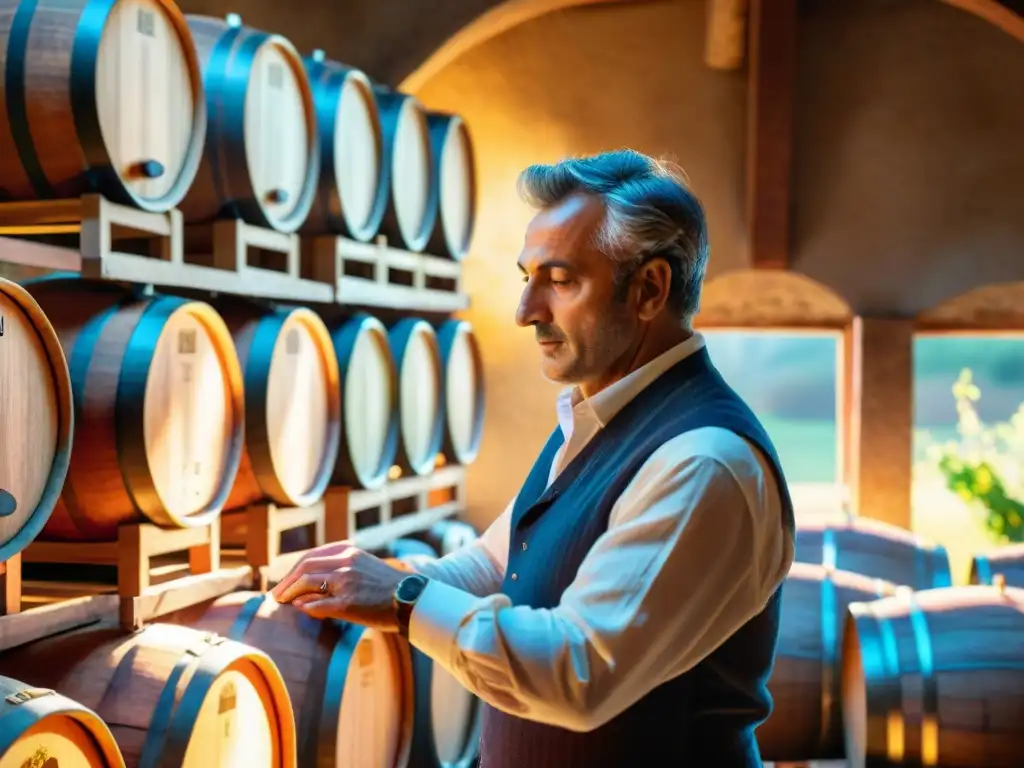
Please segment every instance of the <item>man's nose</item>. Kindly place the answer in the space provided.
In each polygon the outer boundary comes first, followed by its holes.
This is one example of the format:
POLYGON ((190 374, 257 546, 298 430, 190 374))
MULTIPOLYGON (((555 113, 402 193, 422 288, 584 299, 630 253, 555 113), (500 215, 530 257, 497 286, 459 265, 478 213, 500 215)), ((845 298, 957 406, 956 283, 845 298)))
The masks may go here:
POLYGON ((516 323, 521 327, 528 327, 540 323, 551 323, 551 315, 545 299, 543 290, 538 290, 532 281, 525 286, 516 314, 516 323))

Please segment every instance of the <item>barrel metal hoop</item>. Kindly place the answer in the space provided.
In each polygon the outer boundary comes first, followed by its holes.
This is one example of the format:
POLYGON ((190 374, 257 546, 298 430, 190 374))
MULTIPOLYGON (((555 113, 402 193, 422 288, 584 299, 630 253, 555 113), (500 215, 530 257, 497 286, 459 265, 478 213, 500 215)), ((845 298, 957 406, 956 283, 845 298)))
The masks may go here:
POLYGON ((979 554, 975 556, 975 567, 978 583, 981 585, 987 585, 992 584, 993 578, 991 563, 987 555, 979 554))
MULTIPOLYGON (((219 99, 226 85, 228 61, 233 47, 243 29, 239 27, 229 27, 213 46, 205 72, 205 93, 208 100, 219 99)), ((222 147, 219 141, 210 141, 211 136, 215 137, 221 135, 225 129, 225 105, 219 103, 208 103, 208 132, 204 151, 212 176, 214 191, 219 200, 233 200, 232 190, 226 187, 218 155, 222 154, 222 147)))
POLYGON ((927 618, 916 601, 911 604, 909 616, 922 683, 921 699, 920 748, 920 765, 927 767, 937 766, 939 762, 939 745, 938 696, 937 682, 934 672, 934 655, 927 618))
POLYGON ((836 589, 831 573, 826 573, 821 582, 821 608, 820 612, 821 622, 821 640, 822 646, 821 669, 820 722, 819 745, 822 750, 827 749, 832 722, 832 713, 835 701, 835 689, 836 677, 834 673, 837 653, 837 615, 838 605, 836 589))
POLYGON ((88 188, 98 192, 102 190, 112 201, 133 206, 133 201, 118 176, 104 142, 95 95, 98 91, 96 82, 100 43, 104 28, 116 4, 116 0, 87 0, 76 29, 73 43, 70 72, 71 84, 71 105, 76 129, 85 163, 82 173, 82 179, 88 188))
POLYGON ((889 760, 896 764, 901 763, 905 752, 904 741, 905 722, 901 704, 902 694, 902 682, 900 676, 898 647, 895 633, 890 620, 886 617, 875 614, 881 647, 884 678, 882 693, 885 717, 884 748, 889 760))
POLYGON ((37 0, 23 0, 18 5, 10 25, 6 60, 5 83, 6 105, 13 142, 17 150, 17 157, 36 194, 42 198, 52 198, 57 196, 43 168, 31 134, 30 124, 27 115, 26 69, 29 38, 33 20, 38 4, 37 0))
POLYGON ((232 641, 242 642, 245 634, 258 614, 259 610, 270 596, 269 593, 256 595, 246 601, 233 622, 228 632, 228 636, 232 641))
POLYGON ((834 528, 829 527, 824 527, 822 534, 822 564, 825 568, 833 570, 837 569, 838 549, 834 528))

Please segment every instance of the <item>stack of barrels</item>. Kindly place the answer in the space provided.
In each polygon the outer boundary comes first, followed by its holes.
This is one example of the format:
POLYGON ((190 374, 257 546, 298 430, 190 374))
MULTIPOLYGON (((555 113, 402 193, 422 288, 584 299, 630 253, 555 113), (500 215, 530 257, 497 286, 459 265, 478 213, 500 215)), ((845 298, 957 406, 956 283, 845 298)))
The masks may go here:
MULTIPOLYGON (((481 352, 470 323, 462 320, 274 304, 242 297, 190 298, 55 273, 19 282, 0 282, 0 563, 37 541, 110 542, 122 524, 144 521, 175 528, 208 526, 223 512, 266 500, 288 507, 314 504, 331 484, 377 490, 397 464, 406 475, 429 475, 439 463, 466 465, 475 459, 481 438, 484 398, 481 352)), ((65 199, 96 192, 116 203, 159 214, 177 208, 188 225, 230 218, 273 231, 373 242, 383 235, 393 247, 461 262, 468 254, 475 223, 476 187, 473 142, 461 116, 429 110, 414 97, 375 83, 364 73, 313 50, 304 56, 283 36, 245 26, 239 17, 185 16, 171 0, 116 0, 98 5, 82 0, 0 1, 7 98, 0 103, 0 173, 8 201, 65 199)), ((313 620, 256 594, 239 593, 133 633, 101 624, 37 641, 0 655, 0 764, 28 768, 74 766, 252 766, 467 766, 476 757, 472 698, 446 709, 462 688, 427 669, 404 641, 357 627, 313 620)))
POLYGON ((361 312, 328 322, 306 307, 269 307, 240 298, 199 301, 57 275, 20 284, 0 280, 0 310, 4 317, 2 413, 3 444, 14 447, 0 458, 0 557, 7 559, 35 540, 112 541, 122 523, 147 520, 165 527, 206 526, 222 512, 265 499, 287 506, 309 506, 332 484, 371 489, 383 487, 394 464, 411 474, 429 475, 438 461, 464 465, 474 461, 481 438, 484 400, 480 350, 469 322, 450 318, 437 323, 407 317, 388 324, 361 312))
POLYGON ((6 57, 6 100, 0 100, 0 172, 7 200, 65 199, 96 191, 115 202, 154 212, 179 208, 186 223, 201 224, 228 217, 278 232, 344 236, 366 243, 383 234, 394 247, 462 261, 470 247, 476 212, 475 156, 469 130, 460 115, 429 110, 414 97, 373 82, 364 72, 313 51, 304 56, 282 35, 245 26, 235 13, 222 19, 185 14, 170 0, 116 0, 95 8, 85 0, 26 2, 0 0, 0 8, 13 20, 0 28, 0 41, 6 57))
MULTIPOLYGON (((102 768, 149 766, 287 768, 331 766, 341 768, 471 768, 478 755, 480 702, 439 666, 397 636, 343 622, 313 619, 290 605, 281 605, 264 593, 237 592, 178 613, 133 634, 103 623, 45 639, 0 655, 0 764, 49 768, 69 765, 102 768)), ((431 559, 473 542, 477 533, 463 522, 447 521, 411 540, 397 540, 386 553, 412 563, 418 556, 431 559)))
POLYGON ((797 530, 796 560, 783 585, 781 626, 775 665, 768 683, 775 710, 756 732, 763 759, 783 763, 844 759, 850 767, 944 765, 1001 768, 1024 765, 1024 748, 1016 734, 1018 715, 1024 708, 1024 645, 1014 639, 1024 634, 1024 589, 1009 587, 1000 575, 989 584, 953 587, 947 552, 897 527, 871 520, 848 518, 843 522, 802 525, 797 530))
MULTIPOLYGON (((0 558, 7 560, 35 539, 92 542, 115 540, 121 523, 147 520, 165 527, 201 526, 213 522, 222 511, 265 499, 296 506, 315 502, 331 482, 362 488, 380 488, 396 462, 412 474, 430 474, 438 457, 460 465, 474 460, 481 436, 483 401, 481 354, 469 323, 403 318, 389 325, 362 313, 330 323, 306 307, 268 307, 237 298, 204 302, 57 275, 20 285, 0 280, 4 341, 0 346, 0 427, 6 451, 0 452, 0 558)), ((49 754, 61 764, 225 766, 296 766, 295 757, 330 745, 328 765, 463 765, 476 741, 452 747, 447 709, 423 702, 422 659, 414 663, 407 645, 354 627, 312 626, 294 608, 273 605, 260 596, 231 595, 216 604, 190 628, 155 625, 130 636, 115 627, 95 627, 43 640, 0 656, 0 684, 11 692, 1 712, 0 757, 49 754), (309 658, 303 663, 298 638, 307 638, 309 658), (440 724, 436 741, 420 735, 440 724), (320 710, 308 712, 315 692, 320 710)))

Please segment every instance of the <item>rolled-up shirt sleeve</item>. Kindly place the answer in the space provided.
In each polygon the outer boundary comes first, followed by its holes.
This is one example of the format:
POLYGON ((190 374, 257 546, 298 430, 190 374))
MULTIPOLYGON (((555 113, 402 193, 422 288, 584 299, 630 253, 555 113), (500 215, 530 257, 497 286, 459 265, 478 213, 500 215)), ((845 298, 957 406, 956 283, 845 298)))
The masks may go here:
POLYGON ((430 581, 411 617, 410 642, 443 666, 481 699, 508 713, 577 731, 590 731, 617 715, 658 685, 694 667, 765 606, 793 562, 793 541, 784 528, 777 485, 763 458, 744 440, 721 429, 710 435, 685 434, 663 445, 644 465, 612 509, 608 529, 595 543, 557 607, 548 610, 514 605, 501 593, 481 597, 444 580, 430 581))

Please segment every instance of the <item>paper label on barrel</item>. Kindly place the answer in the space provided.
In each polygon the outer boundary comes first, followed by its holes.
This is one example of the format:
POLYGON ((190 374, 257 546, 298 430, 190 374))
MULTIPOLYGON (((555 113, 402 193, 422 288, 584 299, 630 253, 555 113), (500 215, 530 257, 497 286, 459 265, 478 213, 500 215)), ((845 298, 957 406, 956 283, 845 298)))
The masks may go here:
POLYGON ((154 13, 150 10, 139 8, 137 15, 137 31, 143 35, 150 37, 155 37, 155 18, 154 13))

